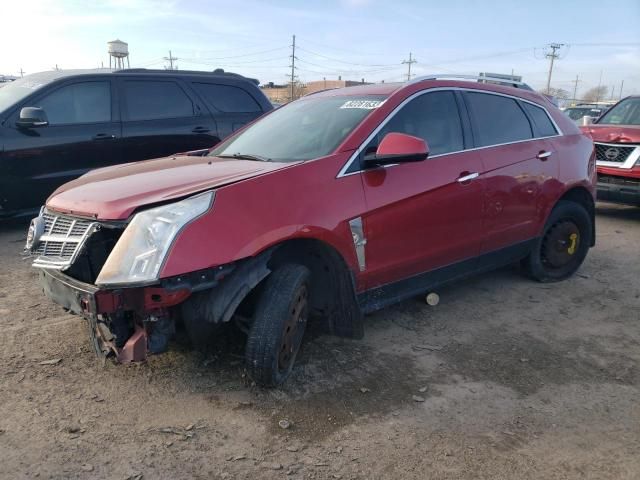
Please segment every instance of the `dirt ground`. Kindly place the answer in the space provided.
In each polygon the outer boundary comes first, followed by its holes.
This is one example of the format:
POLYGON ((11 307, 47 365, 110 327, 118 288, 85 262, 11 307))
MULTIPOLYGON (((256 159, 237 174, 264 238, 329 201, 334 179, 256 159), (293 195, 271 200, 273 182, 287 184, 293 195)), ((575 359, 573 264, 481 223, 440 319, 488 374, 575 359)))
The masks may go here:
POLYGON ((169 352, 139 365, 98 364, 90 348, 83 321, 49 302, 38 289, 28 262, 20 258, 26 225, 0 225, 0 478, 217 479, 334 479, 569 479, 640 479, 640 209, 601 204, 597 209, 598 242, 577 276, 559 284, 539 284, 521 277, 516 268, 506 268, 440 290, 441 304, 431 308, 417 298, 368 316, 364 341, 351 341, 322 336, 308 339, 290 381, 280 390, 264 390, 251 385, 243 374, 241 338, 227 331, 209 353, 194 351, 180 335, 169 352), (278 425, 283 419, 291 424, 286 430, 278 425))

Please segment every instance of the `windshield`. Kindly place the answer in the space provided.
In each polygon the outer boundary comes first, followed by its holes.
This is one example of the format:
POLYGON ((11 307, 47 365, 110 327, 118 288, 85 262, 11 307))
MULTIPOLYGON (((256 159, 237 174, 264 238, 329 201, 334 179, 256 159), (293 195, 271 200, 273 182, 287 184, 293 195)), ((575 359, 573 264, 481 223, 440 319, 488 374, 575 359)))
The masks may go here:
POLYGON ((211 156, 226 156, 249 157, 280 162, 290 162, 307 160, 327 155, 333 152, 353 129, 370 113, 384 102, 386 96, 370 95, 362 96, 309 97, 301 99, 274 111, 234 138, 224 142, 210 153, 211 156))
POLYGON ((597 123, 600 124, 628 125, 640 125, 640 98, 628 98, 620 102, 603 115, 597 123))

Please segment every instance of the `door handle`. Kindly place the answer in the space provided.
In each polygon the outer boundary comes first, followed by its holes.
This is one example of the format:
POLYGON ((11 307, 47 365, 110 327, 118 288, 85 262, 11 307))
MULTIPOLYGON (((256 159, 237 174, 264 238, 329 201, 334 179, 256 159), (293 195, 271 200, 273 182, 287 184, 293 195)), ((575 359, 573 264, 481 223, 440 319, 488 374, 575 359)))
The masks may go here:
POLYGON ((546 161, 552 154, 554 152, 548 151, 540 151, 536 156, 536 158, 542 161, 546 161))
POLYGON ((470 182, 472 180, 480 176, 478 172, 468 173, 470 172, 462 172, 460 177, 456 180, 460 183, 466 184, 470 182))
POLYGON ((99 133, 93 136, 93 140, 109 140, 114 139, 117 137, 113 134, 99 133))
POLYGON ((204 133, 208 133, 210 130, 210 129, 200 126, 196 126, 192 131, 192 133, 200 134, 204 133))

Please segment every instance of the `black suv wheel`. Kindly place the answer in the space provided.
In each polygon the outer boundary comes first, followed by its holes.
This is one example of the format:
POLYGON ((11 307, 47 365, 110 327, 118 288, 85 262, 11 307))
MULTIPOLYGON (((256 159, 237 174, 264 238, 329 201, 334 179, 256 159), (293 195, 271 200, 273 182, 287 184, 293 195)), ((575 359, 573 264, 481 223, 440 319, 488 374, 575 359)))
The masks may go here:
POLYGON ((592 221, 586 209, 580 204, 570 201, 560 201, 555 207, 547 220, 543 234, 536 242, 529 256, 523 260, 523 266, 526 272, 533 278, 542 282, 549 282, 562 280, 574 274, 581 265, 586 256, 592 240, 592 221))
POLYGON ((302 265, 288 264, 277 268, 268 278, 256 306, 253 322, 248 335, 245 353, 246 366, 250 376, 257 384, 269 387, 278 385, 285 381, 291 371, 303 337, 308 317, 309 282, 310 271, 302 265))

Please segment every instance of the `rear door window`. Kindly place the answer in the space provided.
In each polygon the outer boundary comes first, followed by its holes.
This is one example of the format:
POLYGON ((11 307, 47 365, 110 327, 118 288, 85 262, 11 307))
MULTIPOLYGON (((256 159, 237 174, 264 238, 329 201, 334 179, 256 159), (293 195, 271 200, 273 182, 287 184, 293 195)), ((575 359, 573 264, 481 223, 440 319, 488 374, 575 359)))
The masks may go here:
POLYGON ((466 92, 465 97, 470 108, 475 125, 476 146, 480 147, 515 142, 534 138, 530 122, 516 100, 511 98, 492 94, 466 92))
POLYGON ((542 108, 526 102, 522 102, 522 104, 533 121, 536 132, 535 131, 537 137, 544 137, 557 135, 557 131, 546 112, 542 108))
POLYGON ((35 103, 45 111, 50 125, 77 124, 85 124, 107 122, 111 122, 111 94, 109 81, 93 81, 76 83, 59 88, 35 103))
POLYGON ((194 116, 194 105, 190 98, 177 83, 169 81, 162 81, 126 80, 124 84, 124 94, 126 119, 132 121, 164 119, 190 117, 194 116))
POLYGON ((261 112, 262 110, 260 106, 257 102, 249 93, 242 89, 233 86, 209 83, 194 83, 193 86, 209 105, 219 111, 227 113, 248 113, 261 112))

